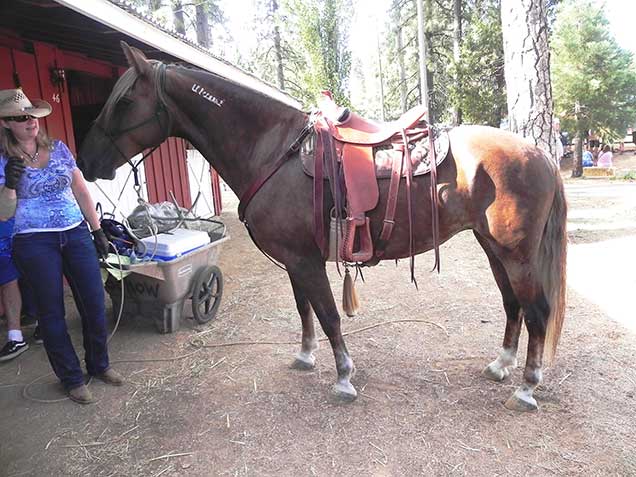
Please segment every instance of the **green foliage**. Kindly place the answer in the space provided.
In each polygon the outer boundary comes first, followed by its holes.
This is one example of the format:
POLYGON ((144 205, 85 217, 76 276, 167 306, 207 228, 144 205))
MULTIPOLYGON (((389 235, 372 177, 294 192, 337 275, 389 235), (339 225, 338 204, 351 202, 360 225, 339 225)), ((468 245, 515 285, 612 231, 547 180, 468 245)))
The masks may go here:
MULTIPOLYGON (((454 64, 453 56, 453 0, 426 1, 426 21, 428 56, 429 84, 433 116, 437 122, 450 122, 452 108, 458 106, 462 109, 464 122, 493 125, 498 127, 506 112, 505 82, 503 74, 503 45, 501 30, 499 0, 465 0, 462 4, 462 23, 463 35, 460 63, 454 64), (459 86, 454 82, 455 74, 459 75, 459 86)), ((394 33, 398 23, 404 30, 404 43, 401 53, 404 57, 405 71, 404 86, 407 92, 407 109, 420 103, 416 6, 413 0, 395 0, 391 8, 390 17, 387 21, 394 33)), ((391 33, 384 46, 385 53, 385 109, 389 117, 397 117, 401 113, 400 90, 403 85, 399 75, 397 57, 399 53, 395 34, 391 33)))
POLYGON ((349 105, 348 92, 348 83, 351 67, 351 56, 348 44, 348 37, 347 33, 350 22, 350 14, 352 7, 351 0, 288 0, 288 11, 294 12, 293 18, 290 16, 299 42, 298 45, 304 54, 306 68, 297 71, 297 81, 298 89, 295 94, 307 105, 315 104, 317 94, 322 90, 328 90, 332 92, 337 103, 344 105, 349 105))
MULTIPOLYGON (((411 0, 394 0, 387 22, 387 30, 391 32, 386 38, 382 48, 384 53, 383 63, 385 68, 383 81, 385 85, 385 110, 388 118, 397 118, 402 112, 400 89, 406 88, 406 109, 421 103, 420 92, 417 10, 415 2, 411 0), (405 79, 400 79, 397 56, 402 54, 405 68, 405 79), (398 50, 397 37, 397 28, 400 24, 403 31, 403 40, 402 51, 398 50)), ((427 61, 429 92, 433 116, 438 120, 449 119, 449 84, 452 78, 448 75, 447 66, 452 60, 452 0, 425 0, 425 15, 428 57, 427 61)))
POLYGON ((306 68, 306 64, 302 52, 294 46, 295 41, 289 25, 289 14, 279 2, 276 9, 272 0, 256 0, 252 19, 249 29, 256 38, 255 47, 251 50, 246 58, 241 58, 238 62, 240 66, 253 73, 270 84, 277 84, 277 66, 275 38, 275 31, 277 27, 280 37, 280 43, 285 89, 293 96, 297 96, 297 91, 301 89, 296 80, 296 71, 306 68))
POLYGON ((500 11, 498 2, 484 2, 473 4, 466 14, 465 30, 463 36, 459 63, 453 65, 449 71, 451 76, 458 74, 459 84, 451 84, 450 101, 462 109, 463 123, 482 124, 499 127, 507 112, 504 70, 504 58, 500 11))
POLYGON ((575 131, 583 137, 589 129, 597 131, 604 140, 614 140, 623 137, 628 126, 633 122, 636 111, 636 72, 631 54, 619 47, 611 33, 609 23, 600 7, 588 0, 566 0, 559 6, 552 44, 552 60, 553 92, 555 103, 555 112, 561 120, 562 129, 575 131))
POLYGON ((217 37, 215 41, 212 41, 212 48, 215 54, 220 54, 220 43, 226 42, 229 36, 225 28, 225 23, 227 20, 221 5, 221 0, 198 0, 195 2, 190 2, 186 0, 128 0, 134 5, 142 11, 143 13, 152 17, 157 21, 163 24, 167 23, 177 30, 182 27, 187 37, 195 41, 194 34, 196 31, 196 7, 200 8, 206 15, 212 34, 217 37), (180 21, 177 16, 183 20, 183 24, 179 26, 180 21))
POLYGON ((258 38, 257 44, 248 57, 241 60, 240 65, 261 78, 273 84, 277 83, 277 64, 275 60, 274 28, 278 26, 284 75, 285 90, 300 101, 308 108, 316 105, 317 96, 321 90, 331 90, 337 103, 348 105, 348 83, 351 67, 351 55, 349 50, 347 33, 350 22, 351 0, 281 0, 276 15, 271 8, 271 0, 258 0, 253 30, 258 38))
POLYGON ((629 181, 636 181, 636 171, 632 170, 629 171, 619 176, 618 179, 629 181))

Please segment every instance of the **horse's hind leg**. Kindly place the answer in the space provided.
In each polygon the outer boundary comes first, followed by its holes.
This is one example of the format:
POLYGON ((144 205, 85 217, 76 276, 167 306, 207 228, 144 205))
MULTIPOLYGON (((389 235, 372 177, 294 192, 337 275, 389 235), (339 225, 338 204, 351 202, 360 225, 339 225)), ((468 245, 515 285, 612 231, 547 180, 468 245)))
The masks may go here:
POLYGON ((324 263, 320 263, 316 260, 305 259, 293 266, 288 265, 288 271, 294 287, 298 286, 300 294, 308 299, 323 329, 331 344, 335 359, 338 378, 334 388, 335 394, 340 398, 346 400, 354 400, 357 396, 357 392, 350 382, 354 367, 346 347, 340 326, 340 317, 333 296, 325 269, 324 263))
POLYGON ((496 282, 502 295, 504 309, 506 314, 506 325, 503 343, 502 350, 497 358, 483 369, 482 375, 494 381, 502 381, 510 374, 510 370, 517 366, 517 352, 521 326, 520 306, 512 288, 506 271, 500 260, 496 257, 486 239, 476 232, 474 234, 487 256, 496 282))
POLYGON ((298 311, 302 324, 302 335, 301 350, 296 354, 295 359, 291 366, 296 369, 303 370, 309 370, 314 368, 315 360, 313 353, 318 347, 318 343, 315 332, 313 317, 313 312, 309 300, 303 291, 301 286, 294 281, 290 274, 290 278, 298 311))
POLYGON ((528 289, 524 294, 518 293, 522 306, 525 324, 529 334, 526 364, 523 376, 523 383, 506 402, 505 406, 510 409, 520 411, 533 411, 538 409, 537 403, 533 396, 534 389, 539 385, 542 379, 542 369, 544 348, 547 326, 547 322, 550 312, 550 308, 541 286, 536 281, 534 286, 528 283, 521 285, 528 289))
POLYGON ((537 403, 533 396, 533 392, 542 380, 542 373, 543 355, 548 319, 550 312, 550 307, 547 301, 533 260, 523 260, 518 256, 507 260, 501 260, 505 265, 510 284, 519 303, 529 336, 526 363, 523 376, 523 383, 506 402, 505 406, 510 409, 520 411, 533 411, 538 409, 537 403))

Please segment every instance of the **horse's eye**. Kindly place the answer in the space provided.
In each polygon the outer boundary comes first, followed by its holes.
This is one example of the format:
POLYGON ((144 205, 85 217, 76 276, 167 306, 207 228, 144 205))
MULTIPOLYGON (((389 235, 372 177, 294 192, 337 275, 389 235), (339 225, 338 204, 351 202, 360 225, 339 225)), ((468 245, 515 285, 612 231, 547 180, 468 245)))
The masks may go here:
POLYGON ((120 107, 124 108, 126 107, 133 103, 133 100, 125 96, 124 96, 118 101, 117 106, 120 107))

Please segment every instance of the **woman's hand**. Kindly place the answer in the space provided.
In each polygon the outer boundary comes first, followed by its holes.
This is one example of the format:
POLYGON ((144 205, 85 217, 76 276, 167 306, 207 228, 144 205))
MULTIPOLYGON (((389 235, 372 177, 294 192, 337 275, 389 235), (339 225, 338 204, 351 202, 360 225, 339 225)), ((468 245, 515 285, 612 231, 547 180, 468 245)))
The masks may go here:
POLYGON ((102 258, 107 258, 109 254, 109 243, 107 238, 103 230, 100 228, 91 232, 93 237, 94 244, 98 254, 102 258))
POLYGON ((18 157, 14 156, 8 159, 8 161, 5 166, 5 187, 15 190, 17 187, 21 177, 24 172, 26 166, 23 160, 18 157))

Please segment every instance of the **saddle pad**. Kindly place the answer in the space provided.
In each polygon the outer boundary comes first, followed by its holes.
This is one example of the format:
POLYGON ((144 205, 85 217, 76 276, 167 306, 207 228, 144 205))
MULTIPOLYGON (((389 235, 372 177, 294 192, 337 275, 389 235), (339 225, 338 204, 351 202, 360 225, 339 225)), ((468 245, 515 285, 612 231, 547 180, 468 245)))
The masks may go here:
MULTIPOLYGON (((402 152, 395 150, 389 145, 384 145, 379 147, 374 147, 374 154, 376 177, 379 179, 389 179, 391 175, 393 155, 398 153, 401 157, 402 152)), ((416 143, 411 151, 411 158, 413 174, 415 176, 427 174, 430 170, 430 163, 428 155, 429 139, 426 137, 416 143)), ((310 177, 314 177, 314 165, 315 161, 314 154, 315 133, 312 133, 305 141, 301 149, 300 154, 304 172, 310 177)), ((438 166, 446 157, 450 148, 450 143, 448 133, 444 130, 434 129, 435 137, 436 162, 438 166)))
MULTIPOLYGON (((417 176, 426 174, 430 172, 431 168, 429 152, 429 139, 426 137, 412 145, 410 151, 413 176, 417 176)), ((374 148, 374 157, 377 179, 390 179, 392 171, 392 166, 395 155, 398 155, 398 160, 401 156, 402 152, 394 149, 386 145, 374 148)), ((436 163, 438 165, 447 157, 450 146, 448 133, 445 131, 434 129, 434 140, 436 163)), ((407 176, 404 170, 402 176, 407 176)))

